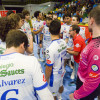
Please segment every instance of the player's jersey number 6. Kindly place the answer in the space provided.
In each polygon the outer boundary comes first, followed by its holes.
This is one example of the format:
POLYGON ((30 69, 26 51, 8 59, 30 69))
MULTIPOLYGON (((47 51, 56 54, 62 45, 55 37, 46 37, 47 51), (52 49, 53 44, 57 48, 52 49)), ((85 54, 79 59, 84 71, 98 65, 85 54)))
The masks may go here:
POLYGON ((18 89, 10 89, 12 90, 8 90, 3 93, 1 97, 1 100, 19 100, 16 98, 12 98, 6 99, 6 95, 10 92, 13 91, 17 94, 15 95, 18 95, 18 89))

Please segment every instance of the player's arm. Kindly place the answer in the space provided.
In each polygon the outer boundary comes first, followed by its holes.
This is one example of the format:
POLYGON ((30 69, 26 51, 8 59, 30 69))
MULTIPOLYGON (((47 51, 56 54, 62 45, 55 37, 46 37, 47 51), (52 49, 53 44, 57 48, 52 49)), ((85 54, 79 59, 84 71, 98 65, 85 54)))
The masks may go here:
POLYGON ((65 42, 68 43, 69 38, 67 38, 66 37, 65 42))
POLYGON ((28 36, 29 42, 29 46, 26 51, 27 52, 31 54, 32 52, 33 54, 33 37, 30 33, 28 36))
POLYGON ((42 31, 44 27, 45 26, 40 26, 42 27, 38 30, 33 30, 33 33, 36 35, 40 33, 41 31, 42 33, 42 31))
POLYGON ((76 56, 80 53, 76 51, 67 50, 68 53, 76 56))
POLYGON ((47 48, 46 51, 46 65, 45 74, 47 82, 49 82, 50 76, 51 75, 54 62, 54 53, 55 55, 54 51, 53 51, 49 48, 47 48))
POLYGON ((52 66, 47 66, 46 64, 45 75, 46 79, 49 84, 49 82, 50 77, 52 70, 52 66))
POLYGON ((42 43, 43 37, 43 33, 41 33, 40 36, 40 48, 42 48, 42 43))

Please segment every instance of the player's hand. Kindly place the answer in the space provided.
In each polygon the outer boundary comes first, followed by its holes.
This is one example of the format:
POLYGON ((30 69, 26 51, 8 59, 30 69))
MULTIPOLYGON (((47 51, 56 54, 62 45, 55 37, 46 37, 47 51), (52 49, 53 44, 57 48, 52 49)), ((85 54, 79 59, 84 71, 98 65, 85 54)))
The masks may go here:
POLYGON ((40 29, 43 30, 44 26, 42 25, 40 29))
POLYGON ((42 44, 39 44, 40 48, 42 48, 42 44))
POLYGON ((75 97, 74 96, 72 92, 69 96, 70 100, 77 100, 73 98, 75 97))

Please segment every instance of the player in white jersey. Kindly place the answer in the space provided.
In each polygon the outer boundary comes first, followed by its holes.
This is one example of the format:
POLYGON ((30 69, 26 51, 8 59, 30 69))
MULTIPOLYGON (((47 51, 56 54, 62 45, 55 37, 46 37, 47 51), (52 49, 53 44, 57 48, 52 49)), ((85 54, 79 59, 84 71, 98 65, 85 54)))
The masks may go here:
POLYGON ((39 47, 40 40, 40 36, 44 27, 43 24, 42 20, 41 22, 41 17, 42 15, 40 11, 37 11, 34 13, 34 17, 36 17, 36 21, 32 21, 33 31, 33 32, 35 35, 35 41, 38 47, 37 54, 38 52, 39 60, 42 61, 41 57, 40 59, 40 45, 39 47))
MULTIPOLYGON (((8 19, 10 20, 10 24, 9 28, 12 29, 17 29, 22 31, 21 28, 24 22, 23 23, 23 18, 18 14, 13 14, 9 15, 8 19)), ((33 38, 31 34, 25 34, 28 36, 29 42, 29 47, 27 49, 27 53, 29 54, 33 53, 33 38)), ((22 16, 23 16, 23 15, 22 14, 22 16)))
POLYGON ((43 44, 43 57, 45 57, 45 51, 47 47, 51 44, 51 34, 49 30, 49 27, 52 20, 52 18, 47 17, 46 20, 46 25, 44 27, 42 32, 40 36, 40 45, 41 49, 43 44))
POLYGON ((48 84, 45 79, 45 77, 41 69, 41 67, 39 63, 35 57, 31 56, 22 55, 28 46, 28 39, 27 37, 22 31, 18 30, 11 30, 13 31, 9 31, 9 33, 7 35, 6 42, 7 48, 5 52, 1 55, 0 56, 0 87, 2 91, 0 91, 0 100, 6 100, 10 99, 15 100, 37 100, 34 94, 35 92, 39 95, 41 100, 54 100, 52 95, 47 87, 48 85, 48 84))
POLYGON ((22 13, 25 18, 24 25, 20 28, 22 29, 25 34, 26 32, 26 35, 31 34, 32 34, 31 29, 29 22, 30 18, 30 12, 26 10, 23 10, 22 13))
MULTIPOLYGON (((80 22, 80 16, 78 15, 76 15, 72 17, 72 25, 78 25, 80 22)), ((82 37, 82 38, 86 40, 84 27, 80 27, 80 32, 79 33, 82 37)))
POLYGON ((62 39, 60 39, 60 33, 61 23, 57 20, 53 20, 50 25, 49 29, 51 34, 52 43, 50 45, 46 50, 46 69, 45 71, 46 79, 49 84, 49 88, 53 95, 55 100, 57 100, 57 97, 59 89, 63 84, 62 83, 63 72, 64 62, 66 55, 66 47, 67 49, 66 42, 62 39))

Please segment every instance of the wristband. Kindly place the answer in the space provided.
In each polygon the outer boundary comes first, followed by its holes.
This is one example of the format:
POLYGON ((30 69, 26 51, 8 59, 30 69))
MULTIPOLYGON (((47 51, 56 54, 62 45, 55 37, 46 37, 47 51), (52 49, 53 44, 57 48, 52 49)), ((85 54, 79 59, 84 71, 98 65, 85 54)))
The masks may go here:
POLYGON ((42 40, 40 40, 40 44, 42 44, 42 40))

